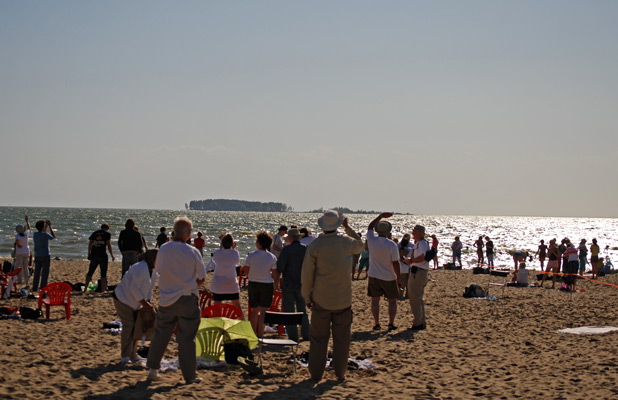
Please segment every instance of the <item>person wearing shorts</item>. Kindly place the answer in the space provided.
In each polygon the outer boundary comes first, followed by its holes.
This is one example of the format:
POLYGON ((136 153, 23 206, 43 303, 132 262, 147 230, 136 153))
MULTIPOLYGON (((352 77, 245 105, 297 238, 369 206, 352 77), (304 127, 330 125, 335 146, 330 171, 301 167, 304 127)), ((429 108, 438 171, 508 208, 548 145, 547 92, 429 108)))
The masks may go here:
POLYGON ((210 288, 213 295, 214 304, 218 304, 224 301, 229 301, 235 306, 241 310, 241 319, 244 319, 239 299, 239 290, 238 277, 236 273, 236 268, 240 263, 239 251, 235 250, 236 245, 232 235, 228 233, 221 236, 220 243, 221 248, 216 250, 213 254, 213 259, 217 267, 216 266, 210 288))
POLYGON ((368 283, 368 294, 371 298, 371 308, 374 319, 374 323, 373 330, 380 330, 381 326, 379 320, 379 307, 380 297, 385 296, 388 302, 388 310, 389 320, 388 329, 389 331, 397 329, 394 323, 397 310, 397 299, 399 296, 399 290, 398 283, 400 280, 400 275, 399 250, 397 245, 387 237, 390 233, 392 229, 392 225, 387 221, 382 221, 383 218, 389 218, 393 213, 382 213, 369 224, 367 234, 367 243, 370 255, 369 260, 370 267, 368 273, 369 278, 368 283))
POLYGON ((249 316, 251 324, 257 336, 262 338, 264 329, 264 321, 265 313, 270 306, 272 302, 274 291, 274 286, 278 286, 278 282, 274 282, 277 275, 277 259, 269 250, 273 242, 271 235, 264 231, 259 231, 256 236, 256 250, 248 256, 245 263, 248 270, 248 286, 249 306, 252 310, 249 316))
MULTIPOLYGON (((556 239, 552 239, 549 246, 548 250, 549 260, 547 265, 546 272, 553 272, 552 283, 552 289, 554 288, 558 277, 557 275, 560 271, 560 251, 556 243, 556 239)), ((547 278, 547 274, 544 274, 542 279, 541 288, 547 278)))

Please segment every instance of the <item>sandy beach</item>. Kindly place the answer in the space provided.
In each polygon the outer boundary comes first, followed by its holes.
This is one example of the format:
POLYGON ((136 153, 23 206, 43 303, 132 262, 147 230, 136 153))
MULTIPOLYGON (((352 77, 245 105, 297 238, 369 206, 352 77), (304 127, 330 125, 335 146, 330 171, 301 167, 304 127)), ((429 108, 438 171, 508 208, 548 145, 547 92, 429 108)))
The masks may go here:
MULTIPOLYGON (((68 322, 61 307, 53 307, 50 321, 0 320, 0 327, 4 348, 0 356, 0 398, 16 399, 85 398, 91 399, 244 398, 309 399, 314 398, 411 399, 527 398, 534 399, 609 399, 618 397, 618 353, 616 349, 618 333, 584 336, 556 333, 558 329, 601 325, 618 326, 618 288, 580 280, 577 287, 586 291, 571 294, 549 289, 507 287, 502 298, 502 288, 492 287, 490 295, 499 297, 494 301, 462 298, 463 291, 471 282, 486 286, 489 281, 502 282, 503 278, 474 274, 470 271, 431 271, 426 293, 428 329, 413 334, 407 328, 411 325, 408 301, 400 301, 395 331, 374 333, 365 280, 354 281, 354 315, 351 357, 370 359, 377 368, 368 370, 350 370, 344 383, 337 383, 331 370, 319 384, 309 380, 306 368, 300 368, 294 376, 287 352, 266 352, 264 359, 264 375, 251 377, 238 367, 229 365, 197 372, 204 382, 184 386, 180 371, 163 373, 159 381, 146 383, 147 369, 139 365, 120 365, 120 337, 107 333, 102 324, 117 319, 110 293, 84 294, 74 292, 71 299, 72 317, 68 322)), ((82 282, 87 268, 87 261, 52 261, 50 281, 82 282)), ((0 306, 28 306, 36 308, 36 299, 13 299, 0 301, 0 306)), ((120 262, 110 264, 109 282, 114 285, 120 277, 120 262)), ((165 358, 176 358, 176 344, 173 338, 165 358)), ((599 278, 617 286, 618 274, 599 278)), ((382 301, 382 327, 387 325, 386 302, 382 301)), ((301 342, 300 352, 308 350, 309 342, 301 342)), ((241 291, 241 304, 246 305, 246 291, 241 291)), ((205 287, 209 286, 213 274, 209 274, 205 287)))

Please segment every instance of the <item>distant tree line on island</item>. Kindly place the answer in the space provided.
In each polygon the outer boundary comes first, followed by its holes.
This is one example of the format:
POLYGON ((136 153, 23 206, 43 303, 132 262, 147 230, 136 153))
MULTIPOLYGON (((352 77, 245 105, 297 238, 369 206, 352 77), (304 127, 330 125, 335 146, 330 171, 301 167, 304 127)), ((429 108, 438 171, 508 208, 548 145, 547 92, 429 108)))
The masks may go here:
MULTIPOLYGON (((329 209, 335 210, 344 214, 377 214, 381 213, 381 212, 370 210, 352 210, 346 207, 334 207, 329 209)), ((326 210, 322 208, 318 209, 307 212, 311 213, 322 213, 326 210)))
POLYGON ((193 210, 222 211, 241 211, 264 212, 288 212, 293 211, 293 208, 283 203, 273 202, 264 202, 222 199, 208 199, 206 200, 194 200, 190 201, 188 209, 193 210))

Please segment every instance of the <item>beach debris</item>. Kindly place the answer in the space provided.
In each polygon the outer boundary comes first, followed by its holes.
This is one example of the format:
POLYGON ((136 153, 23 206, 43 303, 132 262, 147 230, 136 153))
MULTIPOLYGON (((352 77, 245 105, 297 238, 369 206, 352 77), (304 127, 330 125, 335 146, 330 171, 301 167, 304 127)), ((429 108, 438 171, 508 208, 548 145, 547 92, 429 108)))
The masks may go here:
POLYGON ((605 334, 614 331, 618 331, 618 327, 606 326, 585 326, 581 327, 563 329, 556 332, 560 333, 565 333, 581 335, 592 335, 605 334))

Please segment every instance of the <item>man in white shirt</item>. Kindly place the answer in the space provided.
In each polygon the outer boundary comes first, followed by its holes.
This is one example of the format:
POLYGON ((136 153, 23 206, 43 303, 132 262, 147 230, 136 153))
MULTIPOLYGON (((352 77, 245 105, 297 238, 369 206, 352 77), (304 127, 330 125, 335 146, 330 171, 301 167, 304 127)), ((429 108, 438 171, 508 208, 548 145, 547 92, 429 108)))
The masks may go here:
POLYGON ((287 233, 288 229, 286 225, 281 225, 278 231, 278 233, 273 236, 273 242, 272 247, 269 251, 278 258, 281 251, 284 246, 284 242, 283 238, 287 233))
POLYGON ((382 213, 369 224, 367 234, 367 243, 369 251, 368 294, 371 298, 371 308, 375 324, 372 330, 380 330, 381 328, 379 321, 379 306, 380 298, 383 294, 387 299, 388 303, 389 324, 388 331, 398 329, 394 324, 397 309, 397 299, 399 296, 399 288, 398 283, 400 279, 400 270, 398 246, 386 236, 391 232, 392 226, 388 221, 381 221, 382 219, 391 217, 393 213, 382 213))
POLYGON ((155 270, 159 275, 159 305, 155 325, 155 331, 152 338, 148 356, 147 365, 150 369, 148 376, 150 380, 157 379, 161 360, 175 327, 178 327, 177 336, 179 365, 186 383, 192 383, 201 381, 196 375, 196 353, 195 338, 200 322, 200 311, 198 301, 198 287, 204 282, 206 274, 199 251, 186 243, 192 233, 192 221, 185 217, 179 217, 174 220, 174 240, 162 245, 158 253, 155 265, 155 270))
POLYGON ((413 230, 412 234, 415 243, 412 256, 410 260, 410 274, 408 282, 408 291, 411 308, 414 319, 412 327, 410 329, 414 331, 422 330, 426 328, 424 302, 423 298, 424 294, 424 289, 428 281, 429 262, 425 260, 425 253, 430 250, 429 243, 424 239, 425 233, 425 228, 420 225, 416 225, 413 230))

